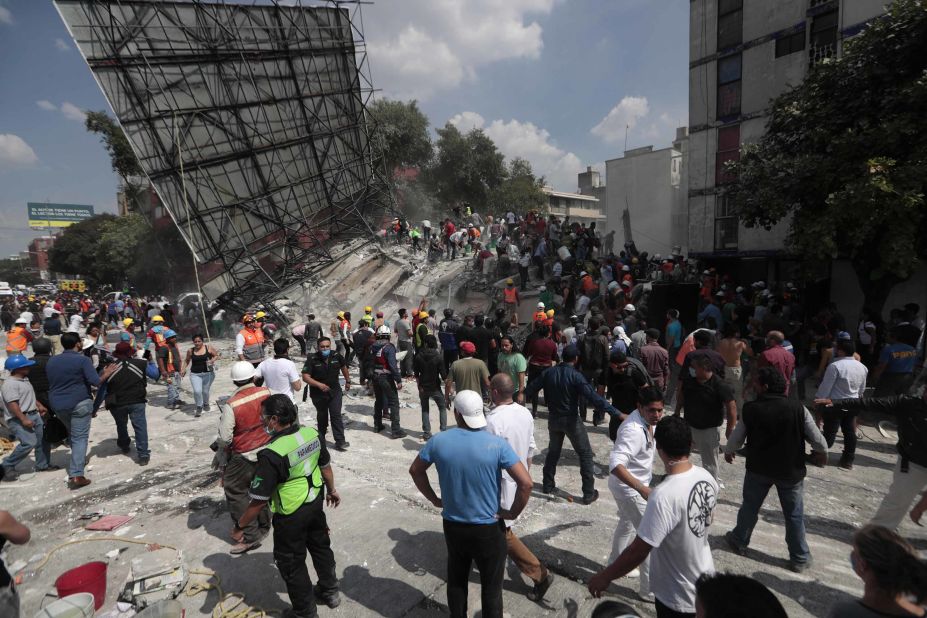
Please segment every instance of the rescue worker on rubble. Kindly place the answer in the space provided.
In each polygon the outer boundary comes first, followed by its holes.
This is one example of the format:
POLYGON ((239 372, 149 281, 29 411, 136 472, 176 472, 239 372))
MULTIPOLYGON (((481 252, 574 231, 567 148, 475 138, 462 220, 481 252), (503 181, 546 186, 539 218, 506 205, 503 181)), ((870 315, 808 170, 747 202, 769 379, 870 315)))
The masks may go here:
POLYGON ((295 618, 309 618, 317 616, 317 602, 335 609, 341 601, 327 520, 323 508, 324 503, 336 508, 342 501, 336 488, 328 450, 315 428, 299 426, 296 406, 288 395, 271 395, 262 402, 261 420, 264 431, 273 439, 258 455, 257 467, 250 491, 250 505, 234 525, 231 538, 240 543, 244 540, 245 530, 269 504, 273 517, 274 561, 286 586, 292 608, 283 615, 295 618), (313 586, 306 563, 308 549, 319 581, 313 586))
POLYGON ((506 317, 508 320, 517 315, 517 308, 520 303, 520 299, 518 289, 515 287, 513 278, 506 279, 506 286, 503 290, 503 299, 506 312, 506 317))
POLYGON ((148 352, 152 344, 154 345, 155 357, 156 359, 158 349, 165 345, 166 339, 163 334, 167 329, 164 323, 164 318, 158 314, 150 318, 151 326, 146 334, 146 340, 144 346, 145 351, 148 352))
POLYGON ((391 329, 384 325, 379 328, 376 333, 377 340, 371 350, 374 366, 374 392, 375 396, 374 413, 374 430, 377 434, 383 430, 383 418, 384 408, 388 407, 391 424, 390 438, 401 438, 407 435, 400 427, 398 390, 402 389, 402 379, 398 366, 396 356, 396 349, 390 341, 391 329))
POLYGON ((239 360, 246 361, 252 364, 255 368, 263 361, 265 356, 264 345, 265 341, 263 331, 260 327, 255 317, 247 314, 242 318, 244 326, 236 336, 236 346, 235 350, 239 360))
MULTIPOLYGON (((237 390, 220 404, 220 417, 217 442, 217 460, 222 477, 222 482, 228 509, 233 522, 238 522, 250 504, 249 489, 254 477, 258 453, 270 440, 261 423, 261 404, 272 394, 268 388, 254 385, 255 368, 248 361, 236 361, 231 368, 231 378, 237 390)), ((239 554, 257 548, 270 529, 270 513, 266 506, 242 530, 242 537, 229 551, 233 554, 239 554)))

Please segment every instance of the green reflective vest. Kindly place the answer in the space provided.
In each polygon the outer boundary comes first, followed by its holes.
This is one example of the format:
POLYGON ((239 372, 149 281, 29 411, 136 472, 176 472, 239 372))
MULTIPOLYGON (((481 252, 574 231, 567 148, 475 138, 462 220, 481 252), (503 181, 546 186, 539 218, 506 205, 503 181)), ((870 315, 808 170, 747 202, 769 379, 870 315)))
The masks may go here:
POLYGON ((289 465, 289 474, 287 480, 279 484, 270 500, 270 509, 274 514, 290 515, 305 503, 313 501, 318 495, 323 484, 321 471, 318 463, 321 450, 321 445, 317 430, 310 427, 301 427, 297 432, 276 438, 266 447, 275 453, 286 459, 289 465))

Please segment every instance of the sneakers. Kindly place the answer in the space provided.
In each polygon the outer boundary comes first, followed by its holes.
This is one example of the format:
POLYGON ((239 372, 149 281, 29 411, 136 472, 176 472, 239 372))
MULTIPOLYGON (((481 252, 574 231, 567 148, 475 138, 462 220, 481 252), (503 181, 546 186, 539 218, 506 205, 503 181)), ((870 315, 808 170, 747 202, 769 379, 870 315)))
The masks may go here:
POLYGON ((548 573, 545 579, 539 583, 535 583, 532 590, 526 595, 530 600, 538 602, 542 601, 546 593, 552 584, 554 578, 553 574, 548 573))
POLYGON ((394 439, 403 438, 407 436, 407 433, 403 430, 402 429, 395 431, 391 431, 390 436, 390 438, 394 439))
POLYGON ((839 468, 847 470, 853 470, 853 464, 854 456, 848 456, 845 454, 842 455, 838 465, 839 468))
POLYGON ((203 407, 202 405, 202 410, 206 412, 209 412, 210 410, 210 406, 208 403, 204 403, 203 407))
POLYGON ((788 566, 789 570, 795 573, 802 573, 811 567, 813 563, 811 556, 809 556, 808 560, 802 562, 798 562, 790 560, 788 566))
POLYGON ((596 501, 599 497, 599 491, 595 489, 591 496, 584 496, 581 502, 585 505, 590 505, 596 501))
POLYGON ((249 543, 239 543, 230 548, 229 553, 235 555, 243 554, 253 549, 259 548, 261 545, 261 541, 257 541, 249 543))
POLYGON ((141 466, 147 466, 150 462, 150 458, 148 457, 140 457, 138 460, 138 465, 141 466))
POLYGON ((57 471, 62 469, 62 467, 60 466, 54 465, 50 465, 44 468, 36 468, 35 471, 38 472, 44 472, 57 471))
POLYGON ((73 490, 88 486, 92 482, 84 476, 78 476, 76 477, 70 477, 68 481, 68 485, 69 489, 73 490))
POLYGON ((383 431, 383 425, 381 424, 374 424, 373 429, 374 433, 379 433, 383 431))
POLYGON ((341 596, 339 591, 337 590, 326 595, 320 592, 318 588, 314 588, 313 593, 315 599, 318 604, 323 604, 332 609, 337 608, 341 602, 341 596))
POLYGON ((343 442, 336 442, 335 447, 336 450, 343 452, 347 450, 350 445, 350 443, 346 441, 341 441, 343 442))
POLYGON ((742 556, 746 554, 746 546, 740 544, 738 540, 734 536, 733 531, 728 531, 724 537, 730 549, 736 554, 742 556))
POLYGON ((7 468, 3 466, 0 466, 0 481, 9 482, 14 482, 19 479, 19 475, 13 470, 7 468))
POLYGON ((198 407, 195 409, 194 416, 195 418, 201 417, 203 409, 202 407, 198 407))
POLYGON ((431 440, 432 434, 430 433, 424 433, 422 436, 422 440, 427 442, 430 438, 431 440))

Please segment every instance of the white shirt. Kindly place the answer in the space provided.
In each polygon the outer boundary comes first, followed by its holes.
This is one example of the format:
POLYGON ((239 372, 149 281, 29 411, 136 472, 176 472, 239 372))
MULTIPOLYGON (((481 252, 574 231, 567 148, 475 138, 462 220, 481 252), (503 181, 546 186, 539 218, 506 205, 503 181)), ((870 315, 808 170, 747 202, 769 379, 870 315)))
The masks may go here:
POLYGON ((53 313, 55 312, 54 307, 50 305, 46 305, 42 310, 43 316, 46 319, 52 317, 53 313))
POLYGON ((265 386, 275 394, 282 394, 289 395, 295 404, 297 402, 292 386, 293 382, 300 381, 301 376, 294 362, 287 358, 270 358, 262 361, 256 369, 256 377, 263 377, 265 386))
POLYGON ((613 472, 619 465, 624 466, 633 477, 647 487, 651 483, 655 446, 654 439, 650 428, 636 408, 620 426, 609 459, 609 475, 608 486, 616 500, 622 498, 639 496, 638 492, 616 477, 613 472))
POLYGON ((637 533, 640 538, 653 548, 650 554, 650 574, 651 590, 659 601, 676 612, 695 613, 695 582, 702 573, 715 571, 708 539, 708 528, 711 523, 719 487, 712 476, 701 467, 694 466, 682 474, 669 475, 651 493, 637 533))
MULTIPOLYGON (((525 467, 529 467, 529 458, 537 450, 534 435, 534 420, 530 412, 523 406, 515 402, 495 407, 486 417, 487 423, 487 431, 492 434, 503 438, 513 449, 525 467)), ((517 489, 517 484, 504 469, 502 473, 501 496, 500 503, 502 507, 506 509, 510 508, 514 500, 517 489)), ((513 522, 506 519, 506 524, 510 527, 513 522)))
POLYGON ((33 313, 28 311, 24 311, 19 314, 19 318, 27 320, 26 321, 26 326, 28 327, 31 323, 33 319, 33 313))
POLYGON ((66 332, 79 333, 80 329, 83 322, 81 316, 77 315, 72 315, 70 319, 69 325, 66 332))
POLYGON ((818 388, 815 397, 835 400, 840 399, 855 399, 861 397, 866 386, 868 371, 865 365, 851 357, 839 357, 829 364, 818 388))
POLYGON ((858 327, 858 336, 859 340, 862 345, 870 345, 872 342, 872 335, 865 329, 877 329, 874 323, 870 321, 860 321, 858 327))
POLYGON ((562 267, 563 269, 562 262, 558 261, 553 264, 552 269, 552 273, 554 277, 560 277, 562 274, 562 267))
POLYGON ((564 346, 572 344, 576 342, 576 329, 573 325, 562 330, 561 335, 563 340, 564 346))

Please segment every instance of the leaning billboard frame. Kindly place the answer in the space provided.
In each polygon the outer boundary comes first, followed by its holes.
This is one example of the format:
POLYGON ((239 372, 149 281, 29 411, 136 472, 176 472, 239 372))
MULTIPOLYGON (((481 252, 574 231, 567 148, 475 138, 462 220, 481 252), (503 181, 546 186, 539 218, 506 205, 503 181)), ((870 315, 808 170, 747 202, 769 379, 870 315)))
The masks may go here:
POLYGON ((258 304, 268 306, 288 288, 307 279, 344 256, 352 240, 363 238, 374 242, 380 222, 395 203, 379 161, 375 160, 366 109, 373 92, 362 29, 361 2, 315 2, 234 4, 222 1, 54 0, 57 9, 124 130, 141 165, 196 258, 205 296, 240 310, 258 304))

